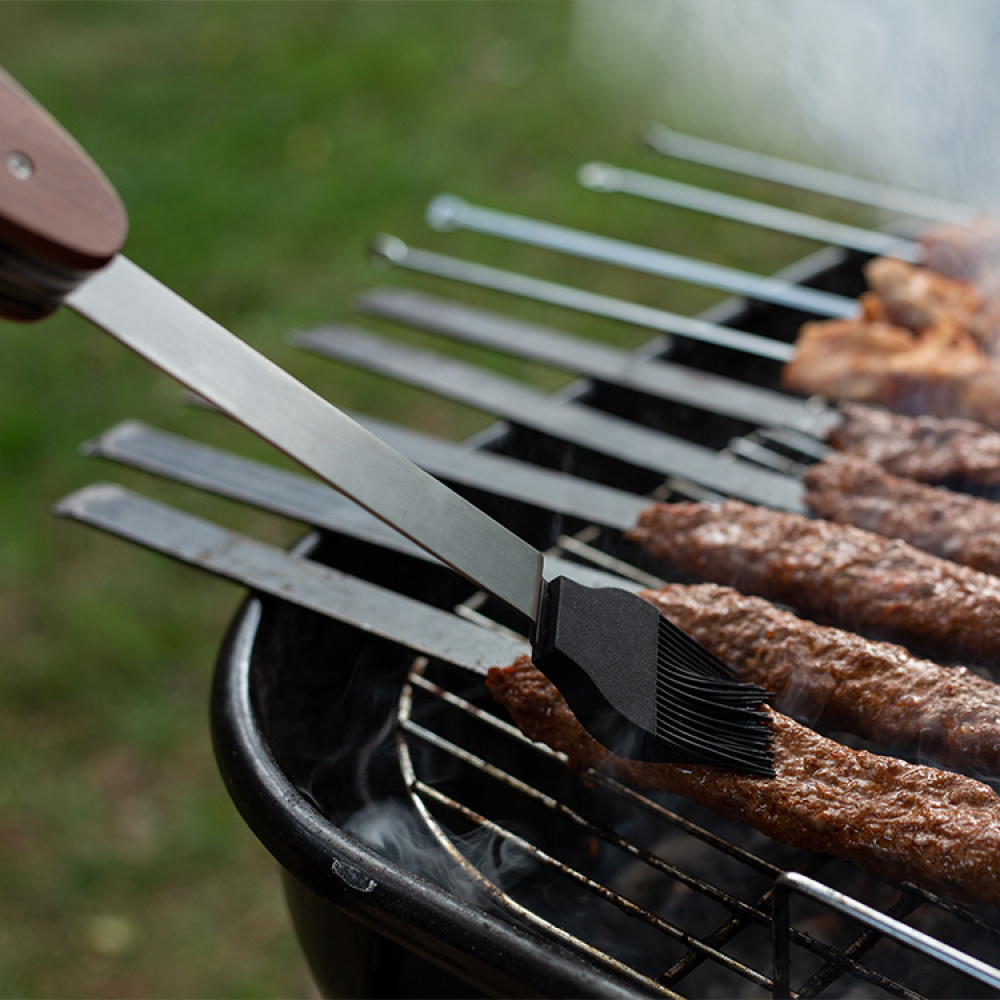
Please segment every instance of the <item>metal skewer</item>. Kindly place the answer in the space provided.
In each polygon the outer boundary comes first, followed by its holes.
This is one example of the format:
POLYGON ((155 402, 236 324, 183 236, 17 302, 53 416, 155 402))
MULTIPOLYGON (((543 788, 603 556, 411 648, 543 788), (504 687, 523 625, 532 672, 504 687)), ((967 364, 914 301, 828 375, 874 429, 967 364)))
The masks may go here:
POLYGON ((648 147, 662 155, 763 179, 920 219, 962 225, 972 222, 980 213, 977 209, 933 196, 904 190, 890 186, 680 133, 658 123, 650 123, 642 138, 648 147))
POLYGON ((680 477, 715 493, 736 496, 749 502, 796 512, 804 511, 802 485, 795 480, 749 464, 735 462, 706 447, 569 400, 548 395, 520 382, 433 352, 414 349, 359 328, 339 325, 319 327, 297 335, 292 342, 315 353, 414 385, 516 423, 666 477, 680 477))
MULTIPOLYGON (((315 478, 246 458, 130 420, 112 427, 84 447, 87 456, 104 458, 320 528, 344 532, 417 558, 434 558, 315 478)), ((648 498, 501 455, 439 439, 371 418, 358 417, 360 423, 436 477, 456 485, 468 487, 625 532, 634 526, 640 512, 653 501, 648 498)))
POLYGON ((923 256, 920 246, 913 241, 886 233, 843 224, 773 205, 694 186, 640 172, 603 163, 591 162, 582 166, 578 173, 579 182, 590 190, 606 193, 623 193, 658 203, 686 208, 707 214, 874 255, 889 256, 911 263, 920 263, 923 256))
POLYGON ((490 289, 604 318, 616 320, 658 332, 680 336, 784 363, 792 358, 795 348, 790 344, 683 315, 553 282, 412 247, 399 238, 380 233, 371 240, 370 253, 373 263, 387 265, 490 289))
POLYGON ((853 299, 673 253, 526 217, 470 204, 462 198, 449 194, 441 194, 431 201, 425 214, 429 225, 440 231, 469 230, 586 259, 628 268, 640 272, 713 288, 821 316, 846 318, 858 315, 858 303, 853 299))
POLYGON ((641 357, 626 350, 497 313, 405 288, 376 288, 360 296, 354 304, 363 313, 547 365, 582 376, 759 425, 792 428, 821 439, 836 420, 835 413, 810 401, 715 373, 651 357, 655 343, 649 344, 641 357))
POLYGON ((491 666, 507 663, 526 650, 528 644, 348 574, 224 528, 216 524, 112 484, 92 484, 66 497, 55 506, 55 512, 158 552, 197 569, 357 627, 370 634, 407 644, 410 648, 483 675, 491 666))

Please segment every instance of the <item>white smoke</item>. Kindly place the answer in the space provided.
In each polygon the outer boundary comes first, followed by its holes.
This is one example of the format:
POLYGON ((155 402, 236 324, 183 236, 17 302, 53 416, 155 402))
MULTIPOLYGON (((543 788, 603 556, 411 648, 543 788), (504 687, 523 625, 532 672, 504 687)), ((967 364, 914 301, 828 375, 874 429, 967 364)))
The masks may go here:
POLYGON ((589 79, 625 113, 649 115, 676 130, 990 208, 1000 207, 1000 3, 992 0, 716 0, 577 0, 574 12, 574 45, 589 79))
MULTIPOLYGON (((431 880, 470 902, 483 902, 483 887, 455 863, 416 813, 405 804, 391 800, 370 803, 349 818, 342 827, 344 831, 404 868, 431 880)), ((462 835, 451 834, 452 841, 474 870, 499 889, 506 890, 537 868, 538 862, 485 826, 462 835)))

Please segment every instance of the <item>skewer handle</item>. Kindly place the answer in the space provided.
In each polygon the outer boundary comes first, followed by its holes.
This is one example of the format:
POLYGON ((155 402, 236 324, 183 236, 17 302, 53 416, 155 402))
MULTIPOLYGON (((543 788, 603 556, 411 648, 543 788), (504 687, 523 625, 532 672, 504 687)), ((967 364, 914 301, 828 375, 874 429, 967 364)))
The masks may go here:
POLYGON ((67 293, 90 274, 108 264, 124 244, 128 227, 127 214, 119 197, 103 173, 62 127, 1 68, 0 73, 0 315, 17 320, 36 320, 54 311, 67 293))

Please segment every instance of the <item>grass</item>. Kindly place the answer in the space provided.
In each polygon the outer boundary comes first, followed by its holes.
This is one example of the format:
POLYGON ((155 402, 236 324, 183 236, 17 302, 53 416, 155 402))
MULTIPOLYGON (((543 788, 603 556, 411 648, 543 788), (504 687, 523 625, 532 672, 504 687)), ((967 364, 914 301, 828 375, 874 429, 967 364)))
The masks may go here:
MULTIPOLYGON (((572 179, 578 163, 595 156, 643 166, 634 133, 649 109, 610 98, 572 58, 573 5, 562 2, 344 2, 331 3, 0 3, 0 62, 74 134, 104 168, 130 208, 129 254, 151 272, 339 404, 458 438, 490 422, 482 414, 306 357, 286 344, 287 331, 350 315, 350 298, 377 282, 363 252, 370 235, 384 229, 426 246, 692 311, 715 299, 701 290, 669 286, 464 235, 434 235, 421 222, 422 206, 439 190, 592 229, 626 232, 638 240, 764 269, 797 256, 802 247, 777 237, 735 243, 714 223, 583 193, 572 179)), ((66 312, 30 328, 3 323, 4 361, 0 368, 0 750, 0 996, 203 997, 302 995, 310 988, 284 912, 274 866, 234 812, 216 773, 208 740, 207 697, 217 644, 241 597, 233 588, 50 515, 51 503, 93 479, 111 478, 272 541, 290 543, 302 527, 81 458, 79 444, 126 416, 261 457, 273 457, 242 431, 184 405, 180 389, 66 312)), ((631 345, 643 334, 493 299, 488 304, 631 345)), ((490 356, 488 364, 553 389, 565 375, 490 356)))

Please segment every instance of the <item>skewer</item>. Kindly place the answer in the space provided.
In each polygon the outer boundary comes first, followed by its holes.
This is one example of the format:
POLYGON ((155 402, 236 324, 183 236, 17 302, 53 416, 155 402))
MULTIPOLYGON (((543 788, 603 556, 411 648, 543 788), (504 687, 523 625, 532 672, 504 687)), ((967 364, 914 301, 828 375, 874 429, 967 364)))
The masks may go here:
POLYGON ((54 507, 55 513, 117 536, 212 575, 292 603, 410 648, 482 675, 497 663, 506 663, 527 649, 526 643, 343 572, 248 537, 113 484, 95 483, 67 496, 54 507))
POLYGON ((629 194, 649 201, 686 208, 703 213, 878 256, 889 256, 911 263, 921 263, 923 256, 919 243, 890 234, 844 224, 761 202, 735 196, 604 163, 590 162, 580 168, 578 178, 582 186, 596 192, 629 194))
POLYGON ((791 344, 663 310, 557 283, 412 247, 399 238, 386 234, 379 234, 371 241, 370 254, 373 262, 502 292, 599 317, 616 320, 658 332, 680 336, 782 363, 790 361, 795 351, 791 344))
MULTIPOLYGON (((345 533, 416 558, 433 559, 425 551, 315 478, 244 457, 131 420, 119 423, 85 445, 87 457, 100 457, 319 528, 345 533)), ((651 502, 649 498, 501 455, 438 438, 361 415, 358 421, 431 474, 449 483, 538 507, 550 512, 625 532, 633 527, 641 511, 651 502)))
MULTIPOLYGON (((103 458, 272 513, 425 562, 439 562, 433 556, 317 480, 297 472, 290 472, 127 419, 83 446, 87 456, 103 458)), ((358 418, 373 433, 442 480, 528 504, 534 508, 626 532, 635 525, 641 511, 653 501, 647 498, 505 456, 434 437, 372 418, 358 418)), ((593 565, 601 555, 584 545, 591 562, 585 565, 548 551, 544 554, 545 572, 548 577, 567 576, 587 586, 636 588, 658 585, 657 579, 626 563, 603 557, 606 569, 593 565)))
POLYGON ((778 428, 791 428, 820 439, 837 417, 833 412, 810 401, 722 375, 647 356, 655 344, 649 344, 641 357, 631 352, 515 318, 403 288, 377 288, 360 296, 353 304, 363 313, 557 368, 564 371, 755 424, 778 428))
POLYGON ((658 123, 650 123, 644 132, 643 140, 650 149, 662 155, 738 173, 920 219, 962 225, 970 224, 981 213, 977 209, 933 196, 899 189, 894 187, 680 133, 658 123))
POLYGON ((322 355, 419 387, 522 426, 531 427, 547 435, 665 477, 681 476, 716 492, 777 509, 803 511, 802 484, 765 469, 727 459, 714 450, 575 402, 535 390, 526 384, 437 353, 409 348, 402 344, 355 327, 338 325, 319 327, 293 337, 293 343, 322 355))
POLYGON ((443 194, 432 199, 426 211, 427 224, 439 231, 467 230, 568 254, 577 257, 628 268, 640 272, 713 288, 820 316, 847 318, 859 314, 856 300, 788 282, 604 236, 505 212, 474 205, 455 195, 443 194))

